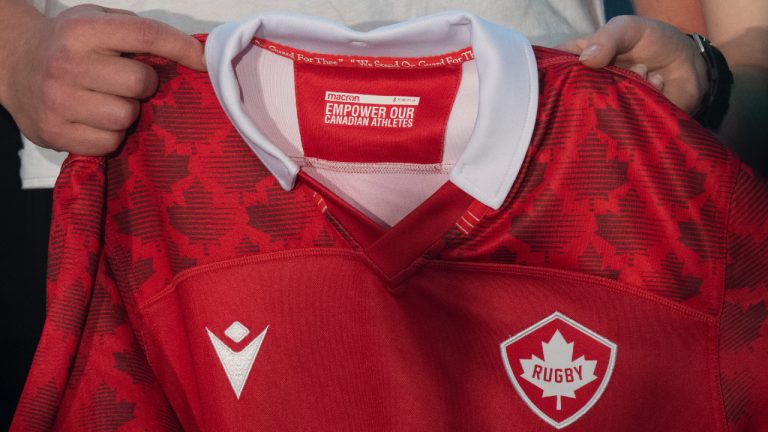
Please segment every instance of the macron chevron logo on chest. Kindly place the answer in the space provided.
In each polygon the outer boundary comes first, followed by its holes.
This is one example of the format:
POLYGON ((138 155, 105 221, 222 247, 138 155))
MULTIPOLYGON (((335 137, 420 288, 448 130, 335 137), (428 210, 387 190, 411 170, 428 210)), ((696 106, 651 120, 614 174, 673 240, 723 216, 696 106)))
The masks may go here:
POLYGON ((557 312, 501 343, 501 353, 507 373, 515 389, 525 404, 544 421, 557 429, 561 429, 573 423, 593 407, 607 387, 615 364, 617 348, 616 344, 560 313, 557 312))
MULTIPOLYGON (((243 389, 267 332, 269 325, 264 330, 242 349, 238 351, 233 350, 206 327, 206 329, 214 349, 235 394, 239 401, 243 389)), ((238 321, 234 321, 224 332, 225 336, 235 343, 239 343, 250 334, 250 330, 238 321)))

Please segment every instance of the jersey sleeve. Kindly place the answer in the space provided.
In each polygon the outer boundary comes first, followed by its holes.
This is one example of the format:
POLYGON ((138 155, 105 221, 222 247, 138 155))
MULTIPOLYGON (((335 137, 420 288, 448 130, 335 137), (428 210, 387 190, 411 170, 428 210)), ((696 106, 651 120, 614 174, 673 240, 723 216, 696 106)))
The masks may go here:
POLYGON ((129 430, 178 430, 178 424, 146 361, 146 357, 134 334, 102 249, 104 197, 106 193, 103 161, 98 158, 71 157, 64 165, 54 192, 54 208, 49 245, 47 280, 46 321, 29 375, 11 426, 11 431, 32 430, 58 430, 69 431, 114 430, 125 426, 129 430))
POLYGON ((719 348, 721 371, 721 384, 725 413, 730 431, 747 431, 768 430, 768 375, 765 370, 768 363, 768 182, 746 168, 742 168, 737 178, 731 201, 727 239, 727 255, 724 300, 720 323, 719 348))

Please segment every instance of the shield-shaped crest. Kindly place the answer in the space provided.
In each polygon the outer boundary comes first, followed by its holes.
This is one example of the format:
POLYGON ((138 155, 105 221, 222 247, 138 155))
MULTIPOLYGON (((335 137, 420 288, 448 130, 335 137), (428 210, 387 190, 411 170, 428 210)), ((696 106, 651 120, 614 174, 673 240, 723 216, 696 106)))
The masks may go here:
POLYGON ((616 360, 617 348, 616 344, 560 313, 556 312, 501 343, 501 353, 507 373, 516 391, 532 411, 555 428, 561 429, 571 424, 592 408, 608 385, 616 360))

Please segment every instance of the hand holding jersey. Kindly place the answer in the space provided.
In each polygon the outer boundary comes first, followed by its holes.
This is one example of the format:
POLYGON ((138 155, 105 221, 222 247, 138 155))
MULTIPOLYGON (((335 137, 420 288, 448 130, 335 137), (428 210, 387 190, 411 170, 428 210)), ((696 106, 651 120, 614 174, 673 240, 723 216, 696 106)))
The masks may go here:
POLYGON ((152 53, 178 62, 193 69, 203 70, 202 46, 197 40, 166 24, 137 16, 131 12, 92 5, 72 7, 54 18, 46 18, 37 13, 27 14, 27 24, 18 26, 21 32, 20 43, 10 49, 1 81, 0 101, 12 114, 21 131, 34 142, 45 147, 87 155, 98 155, 112 152, 122 142, 126 130, 135 120, 139 112, 139 100, 151 96, 157 87, 157 76, 151 67, 120 55, 124 53, 152 53))
POLYGON ((632 70, 645 77, 678 107, 691 114, 697 110, 707 89, 707 68, 692 39, 672 26, 663 22, 636 16, 620 16, 612 19, 592 35, 564 42, 557 48, 579 54, 583 64, 595 68, 613 65, 632 70))

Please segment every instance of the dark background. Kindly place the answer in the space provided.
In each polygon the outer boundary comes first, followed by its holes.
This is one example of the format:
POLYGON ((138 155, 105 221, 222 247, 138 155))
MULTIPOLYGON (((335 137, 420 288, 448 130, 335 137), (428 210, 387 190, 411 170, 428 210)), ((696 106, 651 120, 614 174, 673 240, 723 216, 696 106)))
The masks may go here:
POLYGON ((20 393, 41 331, 44 317, 46 250, 51 205, 50 190, 20 190, 18 150, 20 146, 19 133, 7 112, 0 107, 0 277, 0 278, 0 370, 0 430, 7 430, 20 393))
MULTIPOLYGON (((0 207, 0 238, 0 360, 0 430, 7 430, 26 377, 43 324, 45 303, 45 276, 47 239, 51 207, 51 194, 49 190, 20 190, 18 150, 21 146, 18 131, 9 114, 0 107, 0 207)), ((606 17, 633 13, 628 0, 605 0, 606 17)))

